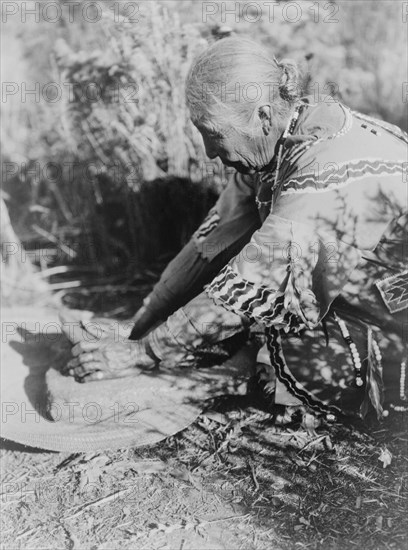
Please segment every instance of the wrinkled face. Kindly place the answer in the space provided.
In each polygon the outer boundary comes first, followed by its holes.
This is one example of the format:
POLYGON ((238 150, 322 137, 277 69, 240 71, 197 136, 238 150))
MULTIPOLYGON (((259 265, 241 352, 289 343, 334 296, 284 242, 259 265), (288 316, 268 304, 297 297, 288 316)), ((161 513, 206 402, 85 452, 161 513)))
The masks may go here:
POLYGON ((230 125, 223 125, 222 129, 218 131, 214 131, 214 125, 202 117, 200 120, 193 120, 194 124, 201 133, 205 147, 207 156, 211 159, 219 157, 223 164, 233 168, 242 173, 249 173, 260 168, 258 159, 260 149, 257 137, 250 138, 239 133, 230 125))

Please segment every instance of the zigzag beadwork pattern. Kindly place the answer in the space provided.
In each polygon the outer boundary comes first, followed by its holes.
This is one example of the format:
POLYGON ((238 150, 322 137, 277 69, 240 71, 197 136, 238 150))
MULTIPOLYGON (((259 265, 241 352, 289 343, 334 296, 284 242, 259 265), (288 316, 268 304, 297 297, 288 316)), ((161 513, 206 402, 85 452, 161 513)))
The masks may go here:
POLYGON ((207 294, 215 301, 231 311, 243 314, 251 319, 262 323, 265 329, 271 362, 277 377, 285 386, 289 392, 311 409, 322 414, 341 414, 341 410, 334 406, 326 405, 305 389, 294 377, 287 366, 281 344, 280 329, 276 328, 276 324, 284 327, 284 331, 299 332, 306 327, 297 316, 287 311, 284 307, 284 295, 276 291, 272 291, 263 286, 254 284, 244 279, 234 272, 230 265, 227 265, 206 289, 207 294))
POLYGON ((276 376, 285 386, 289 392, 307 406, 318 413, 323 414, 330 414, 341 415, 342 413, 338 407, 324 404, 321 400, 317 399, 300 384, 293 375, 287 365, 281 343, 281 339, 280 332, 271 326, 270 328, 266 330, 267 345, 270 356, 271 364, 275 371, 276 376))
POLYGON ((243 278, 237 273, 233 269, 230 265, 226 265, 217 276, 206 288, 207 294, 217 303, 221 304, 227 309, 236 313, 242 314, 250 319, 262 323, 264 326, 277 325, 284 327, 285 331, 291 331, 298 332, 303 329, 305 325, 298 316, 288 311, 284 307, 284 297, 283 293, 269 289, 263 285, 251 283, 243 278))
POLYGON ((391 313, 395 313, 408 308, 408 270, 377 282, 376 285, 382 297, 385 304, 390 312, 391 313))
POLYGON ((203 222, 197 230, 195 234, 195 237, 199 242, 205 239, 205 238, 218 224, 220 220, 220 216, 214 207, 209 212, 207 216, 203 222))
POLYGON ((371 176, 385 176, 402 174, 403 170, 404 161, 388 161, 380 159, 360 159, 339 164, 336 173, 331 170, 325 170, 320 174, 310 173, 291 179, 283 185, 282 195, 287 194, 303 192, 309 193, 327 191, 347 185, 356 180, 371 176))

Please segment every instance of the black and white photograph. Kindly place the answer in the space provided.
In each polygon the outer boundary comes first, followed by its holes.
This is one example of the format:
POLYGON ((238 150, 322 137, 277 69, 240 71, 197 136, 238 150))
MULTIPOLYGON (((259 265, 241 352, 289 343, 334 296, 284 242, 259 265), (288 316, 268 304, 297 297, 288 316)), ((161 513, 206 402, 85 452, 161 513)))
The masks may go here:
POLYGON ((1 0, 1 153, 1 291, 0 550, 408 550, 408 98, 408 1, 398 0, 129 0, 1 0))

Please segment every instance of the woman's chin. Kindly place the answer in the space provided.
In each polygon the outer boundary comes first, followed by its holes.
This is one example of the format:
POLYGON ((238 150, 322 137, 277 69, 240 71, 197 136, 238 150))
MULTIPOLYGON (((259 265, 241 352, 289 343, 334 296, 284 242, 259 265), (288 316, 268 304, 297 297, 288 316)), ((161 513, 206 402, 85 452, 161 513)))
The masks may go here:
POLYGON ((254 169, 251 167, 249 167, 242 165, 240 167, 236 167, 236 170, 239 172, 243 174, 250 174, 254 172, 254 169))

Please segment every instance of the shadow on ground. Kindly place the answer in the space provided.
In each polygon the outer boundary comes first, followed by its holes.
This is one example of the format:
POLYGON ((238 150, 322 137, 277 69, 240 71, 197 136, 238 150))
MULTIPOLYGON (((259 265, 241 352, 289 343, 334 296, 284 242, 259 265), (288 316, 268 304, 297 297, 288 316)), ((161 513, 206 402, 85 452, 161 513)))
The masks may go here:
POLYGON ((297 426, 283 427, 273 426, 269 415, 254 408, 245 398, 218 400, 187 430, 153 447, 102 453, 61 455, 3 448, 3 480, 2 503, 3 548, 152 549, 278 549, 304 548, 347 549, 404 548, 407 528, 407 443, 406 418, 389 419, 383 426, 372 426, 369 435, 360 428, 338 424, 318 429, 317 437, 311 438, 297 426), (392 457, 386 468, 387 457, 392 457))

